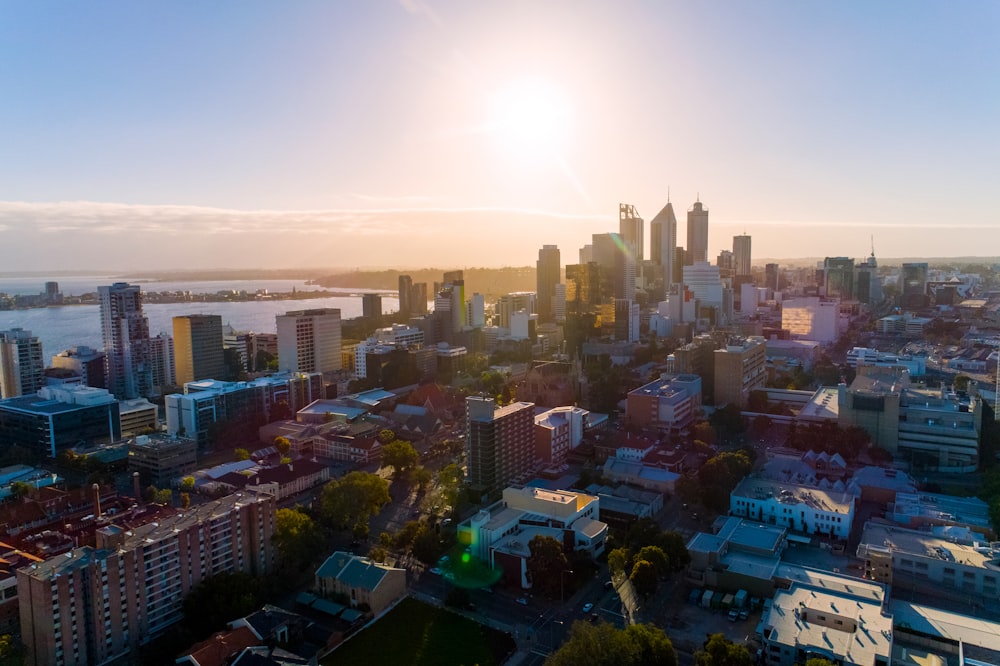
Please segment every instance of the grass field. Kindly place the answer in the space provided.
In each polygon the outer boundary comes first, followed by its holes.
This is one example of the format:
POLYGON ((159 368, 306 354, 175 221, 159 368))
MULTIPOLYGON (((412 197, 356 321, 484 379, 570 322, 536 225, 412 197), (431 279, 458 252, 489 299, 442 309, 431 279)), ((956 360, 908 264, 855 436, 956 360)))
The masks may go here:
POLYGON ((408 598, 374 625, 355 636, 322 661, 325 666, 370 666, 379 664, 398 666, 498 666, 514 648, 513 640, 507 635, 446 610, 439 609, 408 598))

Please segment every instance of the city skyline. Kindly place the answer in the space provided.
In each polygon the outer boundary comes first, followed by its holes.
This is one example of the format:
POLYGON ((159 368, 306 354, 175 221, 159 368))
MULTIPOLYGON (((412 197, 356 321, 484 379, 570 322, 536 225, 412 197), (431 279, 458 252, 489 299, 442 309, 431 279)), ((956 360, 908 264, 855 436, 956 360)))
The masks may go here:
POLYGON ((999 47, 986 27, 1000 23, 1000 7, 984 1, 958 5, 847 2, 828 6, 791 3, 561 3, 477 6, 407 0, 351 6, 304 1, 293 8, 257 3, 159 6, 118 3, 53 12, 36 5, 5 9, 9 38, 0 40, 0 81, 17 102, 0 109, 5 160, 0 161, 0 231, 6 270, 184 268, 530 265, 544 243, 571 257, 592 235, 616 230, 615 205, 628 202, 647 222, 671 200, 681 221, 676 237, 686 238, 685 214, 698 199, 711 211, 707 257, 713 258, 743 232, 753 237, 754 257, 867 256, 873 235, 878 256, 982 256, 980 248, 1000 246, 1000 230, 990 200, 1000 139, 999 47))

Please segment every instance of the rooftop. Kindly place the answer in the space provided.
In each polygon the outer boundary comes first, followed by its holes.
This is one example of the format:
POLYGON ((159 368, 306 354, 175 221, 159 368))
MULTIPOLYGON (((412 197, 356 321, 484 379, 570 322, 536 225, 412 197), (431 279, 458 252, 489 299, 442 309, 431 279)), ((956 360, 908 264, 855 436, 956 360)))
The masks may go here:
POLYGON ((991 550, 989 544, 967 545, 936 536, 932 533, 870 521, 865 524, 859 547, 859 552, 867 547, 905 554, 919 558, 937 559, 974 568, 986 568, 1000 572, 1000 554, 991 550))
POLYGON ((839 417, 839 390, 835 387, 821 387, 815 393, 809 401, 803 406, 798 414, 799 418, 805 418, 813 420, 837 420, 839 417))
POLYGON ((805 504, 816 510, 845 514, 851 513, 854 501, 853 495, 846 493, 795 484, 778 482, 758 477, 748 476, 732 491, 732 497, 736 496, 762 500, 773 499, 784 504, 794 505, 805 504))

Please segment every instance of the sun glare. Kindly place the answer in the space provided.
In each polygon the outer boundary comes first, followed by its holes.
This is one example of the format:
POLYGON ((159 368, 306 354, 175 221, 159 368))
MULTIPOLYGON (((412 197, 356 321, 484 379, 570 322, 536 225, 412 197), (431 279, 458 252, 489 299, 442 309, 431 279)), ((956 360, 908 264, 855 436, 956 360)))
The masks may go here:
POLYGON ((491 98, 490 119, 489 124, 496 138, 505 148, 524 156, 536 158, 557 158, 565 151, 572 124, 572 110, 568 101, 557 88, 542 79, 517 79, 496 92, 491 98))

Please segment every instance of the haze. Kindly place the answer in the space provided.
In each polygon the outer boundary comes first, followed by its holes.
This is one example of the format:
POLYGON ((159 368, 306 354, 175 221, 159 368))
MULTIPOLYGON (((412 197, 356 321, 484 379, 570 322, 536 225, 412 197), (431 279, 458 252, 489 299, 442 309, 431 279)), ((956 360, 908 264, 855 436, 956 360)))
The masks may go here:
POLYGON ((684 243, 683 212, 699 197, 710 211, 710 258, 744 231, 753 237, 753 257, 865 256, 873 239, 879 256, 982 256, 1000 248, 1000 225, 994 204, 1000 143, 1000 3, 973 0, 961 3, 907 2, 427 2, 4 3, 0 15, 0 257, 4 270, 254 267, 485 266, 533 264, 541 243, 557 243, 569 264, 593 233, 617 229, 617 203, 633 203, 648 222, 670 197, 681 219, 679 242, 684 243))

